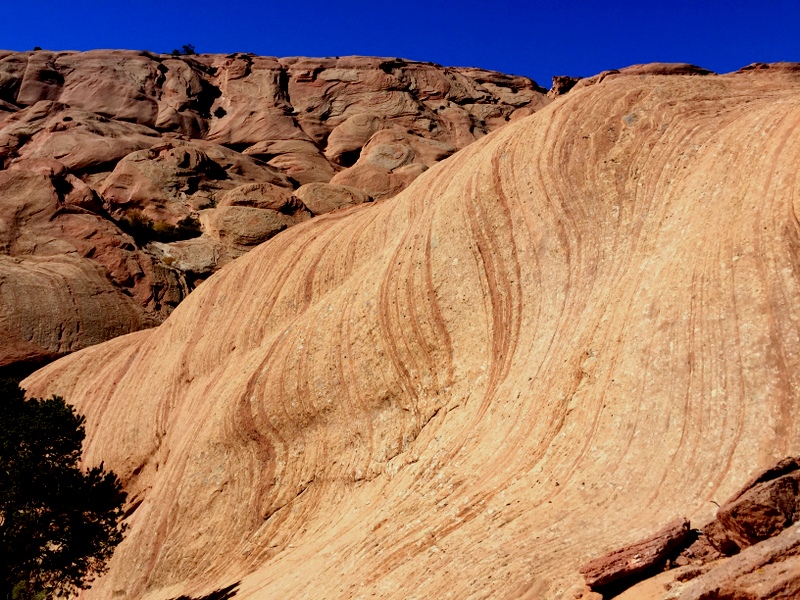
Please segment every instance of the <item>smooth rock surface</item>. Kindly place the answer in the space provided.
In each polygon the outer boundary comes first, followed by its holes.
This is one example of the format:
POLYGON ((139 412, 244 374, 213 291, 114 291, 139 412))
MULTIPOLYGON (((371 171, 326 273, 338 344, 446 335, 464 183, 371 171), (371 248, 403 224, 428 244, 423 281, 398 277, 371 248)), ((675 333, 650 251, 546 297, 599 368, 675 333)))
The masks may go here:
MULTIPOLYGON (((365 204, 305 221, 272 238, 206 280, 159 326, 77 352, 39 371, 23 383, 32 395, 62 394, 87 415, 86 460, 119 472, 136 508, 107 574, 81 597, 163 600, 184 594, 196 597, 240 582, 236 598, 560 598, 582 583, 578 568, 588 560, 651 534, 677 514, 702 523, 715 516, 714 501, 731 496, 753 471, 800 452, 800 359, 798 238, 800 79, 794 70, 756 69, 726 76, 660 75, 613 76, 575 89, 535 114, 503 128, 430 168, 391 201, 365 204)), ((356 94, 324 104, 325 91, 364 75, 343 62, 317 63, 296 59, 287 64, 291 89, 310 88, 299 108, 310 136, 316 140, 323 113, 345 119, 362 106, 356 94)), ((397 116, 407 109, 407 95, 395 89, 364 103, 386 102, 397 116)), ((444 93, 441 78, 424 85, 431 102, 444 93)), ((793 547, 796 525, 780 540, 783 556, 793 547)), ((396 67, 386 65, 369 76, 390 78, 396 67)), ((238 78, 254 67, 242 59, 238 78)))

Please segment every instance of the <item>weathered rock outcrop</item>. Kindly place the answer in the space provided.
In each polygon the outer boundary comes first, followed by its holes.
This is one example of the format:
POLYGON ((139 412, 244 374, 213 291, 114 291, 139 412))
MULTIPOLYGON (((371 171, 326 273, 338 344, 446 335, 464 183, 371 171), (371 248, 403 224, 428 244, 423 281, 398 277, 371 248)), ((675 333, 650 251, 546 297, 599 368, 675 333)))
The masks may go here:
POLYGON ((554 76, 552 79, 552 85, 547 95, 550 97, 555 97, 563 95, 567 93, 580 81, 581 77, 559 76, 554 76))
POLYGON ((683 549, 690 533, 689 522, 685 519, 676 519, 651 536, 586 563, 579 569, 589 587, 602 590, 611 584, 625 580, 629 580, 665 562, 673 551, 683 549))
MULTIPOLYGON (((63 394, 87 415, 87 462, 100 461, 121 474, 132 500, 128 533, 105 574, 84 597, 161 600, 182 595, 199 596, 240 582, 236 598, 571 598, 584 584, 578 568, 586 561, 651 534, 678 514, 700 524, 712 520, 719 502, 739 489, 751 471, 800 452, 800 363, 797 164, 800 157, 800 76, 790 70, 759 69, 725 76, 618 74, 575 89, 533 116, 503 128, 428 169, 395 199, 323 214, 284 231, 207 279, 160 326, 86 349, 53 363, 23 382, 32 395, 63 394)), ((316 140, 319 131, 311 118, 306 133, 316 140)))
MULTIPOLYGON (((800 494, 797 483, 800 476, 800 460, 794 457, 785 459, 756 476, 722 506, 714 519, 700 530, 695 530, 694 541, 677 556, 681 544, 687 545, 688 522, 683 521, 684 536, 678 540, 678 522, 647 539, 587 563, 580 571, 591 589, 608 593, 602 596, 621 600, 762 600, 799 597, 800 593, 800 529, 796 524, 799 518, 800 494), (659 570, 665 571, 635 585, 636 575, 648 569, 652 573, 659 570), (672 545, 671 553, 667 550, 655 551, 672 545), (608 587, 612 582, 618 586, 617 590, 608 587), (617 593, 626 587, 631 589, 617 593)), ((594 593, 577 593, 588 600, 594 593)))
POLYGON ((15 164, 12 169, 0 172, 0 257, 4 258, 0 272, 0 293, 5 299, 0 310, 5 325, 0 336, 4 350, 0 358, 0 367, 22 360, 35 362, 48 359, 156 323, 159 315, 165 315, 182 297, 179 279, 146 253, 136 248, 132 238, 103 216, 99 198, 84 182, 68 172, 64 164, 52 159, 26 159, 15 164))
POLYGON ((295 191, 295 198, 303 204, 314 216, 370 201, 371 197, 363 190, 347 186, 321 183, 311 183, 302 186, 295 191))
POLYGON ((724 555, 736 554, 741 550, 777 535, 787 527, 800 520, 800 461, 796 458, 790 458, 779 463, 774 467, 757 476, 739 492, 721 506, 715 520, 703 529, 703 535, 714 548, 724 555))
POLYGON ((0 368, 17 363, 35 363, 61 356, 75 350, 152 325, 141 307, 130 298, 117 292, 96 263, 69 255, 14 257, 0 255, 0 339, 4 340, 0 348, 0 368))
MULTIPOLYGON (((429 166, 525 112, 530 115, 550 101, 530 79, 475 69, 454 69, 404 60, 361 57, 326 59, 259 57, 245 54, 173 56, 131 51, 37 52, 0 52, 0 170, 37 173, 51 207, 32 232, 25 217, 8 216, 25 199, 21 173, 0 182, 0 235, 8 256, 60 256, 75 253, 104 268, 120 303, 132 298, 143 312, 137 326, 160 322, 194 286, 225 264, 280 231, 315 214, 399 193, 429 166), (300 197, 316 198, 315 209, 307 210, 300 197), (294 195, 296 187, 316 185, 294 195)), ((64 326, 62 348, 76 349, 101 338, 64 326)), ((108 334, 129 328, 133 322, 122 316, 121 323, 109 323, 108 334)), ((13 278, 4 277, 4 286, 15 286, 13 278)))

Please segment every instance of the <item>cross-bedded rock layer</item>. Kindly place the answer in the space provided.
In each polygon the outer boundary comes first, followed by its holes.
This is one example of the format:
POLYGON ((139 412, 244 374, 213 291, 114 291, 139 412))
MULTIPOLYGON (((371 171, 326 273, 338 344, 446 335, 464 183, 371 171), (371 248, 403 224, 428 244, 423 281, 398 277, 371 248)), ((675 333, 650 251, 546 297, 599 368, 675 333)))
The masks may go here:
MULTIPOLYGON (((52 258, 56 270, 65 255, 83 265, 71 271, 68 294, 36 294, 37 285, 24 291, 53 318, 33 324, 15 303, 2 305, 0 319, 13 334, 0 336, 0 367, 17 362, 22 354, 39 361, 161 321, 200 280, 283 229, 311 216, 360 202, 392 197, 432 165, 513 118, 536 111, 550 101, 532 80, 478 69, 449 68, 398 59, 351 57, 325 59, 260 57, 247 54, 174 56, 128 51, 0 53, 0 253, 15 257, 52 258), (109 318, 104 332, 87 323, 83 333, 70 322, 71 315, 91 309, 83 300, 95 289, 81 274, 99 267, 110 283, 111 301, 120 307, 121 319, 109 318), (313 192, 295 192, 296 188, 313 184, 313 192), (310 211, 301 198, 316 198, 310 211)), ((2 286, 15 287, 15 279, 5 275, 2 286)), ((23 292, 16 288, 4 294, 18 296, 23 292)))
POLYGON ((705 523, 750 474, 800 450, 799 202, 800 69, 783 64, 722 76, 695 76, 661 66, 589 78, 536 115, 494 133, 429 170, 389 202, 362 205, 300 223, 235 261, 195 290, 163 325, 84 350, 48 366, 24 382, 31 395, 63 394, 88 416, 87 462, 100 461, 121 474, 131 495, 130 529, 104 577, 84 597, 165 599, 184 594, 197 596, 241 582, 236 598, 569 598, 584 585, 577 569, 587 560, 645 537, 678 515, 705 523))

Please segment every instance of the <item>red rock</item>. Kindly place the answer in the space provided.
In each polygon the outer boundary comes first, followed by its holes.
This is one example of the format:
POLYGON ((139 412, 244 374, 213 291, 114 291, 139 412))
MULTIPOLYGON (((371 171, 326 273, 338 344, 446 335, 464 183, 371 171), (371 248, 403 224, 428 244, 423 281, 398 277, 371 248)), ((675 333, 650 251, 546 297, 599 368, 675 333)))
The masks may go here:
POLYGON ((589 587, 600 588, 637 575, 657 565, 665 560, 671 552, 680 547, 687 540, 689 533, 689 522, 685 519, 676 519, 668 524, 661 530, 649 537, 591 561, 579 569, 589 587))
POLYGON ((14 161, 9 165, 8 170, 18 170, 36 173, 50 177, 63 177, 67 176, 67 168, 65 164, 53 158, 31 158, 29 159, 18 159, 14 161))
POLYGON ((174 225, 192 215, 199 209, 210 207, 219 193, 246 182, 261 181, 271 185, 289 185, 286 177, 253 159, 207 142, 183 142, 175 145, 168 143, 149 150, 132 153, 118 163, 113 173, 107 177, 99 189, 110 210, 121 214, 132 209, 140 210, 154 220, 161 221, 174 225))
POLYGON ((318 152, 314 153, 294 152, 287 152, 278 155, 266 162, 271 167, 285 174, 298 185, 314 182, 328 182, 333 177, 335 170, 324 156, 318 152))
POLYGON ((718 565, 691 581, 684 587, 679 595, 672 595, 680 600, 748 600, 787 599, 800 597, 800 526, 792 526, 774 537, 763 541, 745 549, 739 554, 723 561, 718 565))
POLYGON ((379 115, 367 113, 351 116, 332 130, 328 138, 325 155, 329 160, 345 167, 352 166, 360 154, 361 150, 373 134, 385 127, 385 119, 379 115))
POLYGON ((273 210, 239 206, 227 206, 206 213, 203 220, 204 228, 207 233, 228 245, 237 246, 254 246, 261 243, 294 224, 292 217, 273 210))
POLYGON ((290 189, 269 183, 252 183, 239 186, 224 193, 219 201, 217 206, 246 206, 274 210, 290 214, 302 209, 302 206, 294 201, 293 195, 290 189))
POLYGON ((0 222, 4 225, 0 230, 0 252, 14 256, 39 256, 43 257, 67 255, 87 258, 103 268, 107 278, 124 294, 135 299, 154 321, 158 321, 186 295, 187 291, 175 274, 154 264, 152 258, 134 246, 132 239, 105 217, 94 212, 96 199, 93 192, 81 181, 68 174, 64 179, 19 169, 0 172, 0 222))
POLYGON ((148 56, 129 51, 100 51, 81 53, 62 53, 56 61, 57 68, 64 78, 63 90, 57 99, 61 102, 77 108, 91 111, 118 120, 131 122, 154 127, 158 116, 158 103, 156 99, 157 82, 159 78, 158 64, 148 56))
POLYGON ((391 197, 403 190, 422 172, 437 162, 453 153, 455 148, 445 143, 427 139, 395 129, 377 131, 362 151, 356 165, 335 175, 331 180, 331 184, 360 188, 377 200, 391 197))
POLYGON ((393 171, 388 170, 372 163, 366 162, 361 165, 346 170, 333 177, 330 183, 333 185, 350 187, 360 189, 376 200, 388 199, 398 194, 411 184, 420 174, 426 170, 426 166, 419 164, 412 164, 403 166, 393 171))
POLYGON ((633 587, 620 596, 620 600, 647 600, 661 598, 659 591, 666 585, 671 598, 699 600, 725 599, 742 600, 777 598, 792 598, 800 596, 800 529, 794 524, 798 518, 799 499, 800 459, 790 456, 756 475, 721 507, 715 519, 704 527, 697 540, 679 556, 675 563, 684 567, 651 578, 633 587))
POLYGON ((160 262, 180 271, 185 275, 193 287, 204 280, 214 272, 241 254, 242 252, 230 252, 219 239, 215 239, 210 235, 201 235, 200 237, 170 243, 152 242, 149 246, 151 250, 158 258, 160 262))
POLYGON ((164 81, 161 87, 162 92, 158 100, 158 112, 154 126, 158 131, 176 131, 191 137, 203 137, 207 132, 208 108, 216 95, 216 91, 193 65, 183 59, 166 59, 156 67, 164 75, 164 81))
POLYGON ((717 490, 734 491, 742 463, 800 446, 795 378, 800 359, 797 325, 796 179, 800 117, 800 81, 761 70, 710 79, 682 76, 617 77, 566 96, 541 112, 494 133, 429 170, 396 198, 310 221, 273 237, 204 282, 162 326, 75 353, 26 380, 31 395, 64 394, 87 416, 87 461, 106 460, 140 502, 106 573, 81 595, 88 599, 199 596, 241 580, 236 599, 321 598, 560 598, 578 581, 581 558, 630 543, 633 531, 655 531, 663 514, 708 515, 717 490))
POLYGON ((295 197, 300 201, 315 215, 322 214, 343 208, 370 201, 369 195, 360 189, 339 185, 320 183, 309 183, 298 188, 295 192, 295 197))
POLYGON ((194 145, 181 145, 176 147, 166 144, 152 149, 131 153, 118 163, 115 169, 103 183, 99 190, 110 210, 118 213, 134 209, 140 210, 155 220, 167 222, 173 225, 189 216, 197 210, 198 197, 202 194, 204 201, 199 207, 210 206, 211 189, 203 183, 226 179, 225 170, 194 145))
POLYGON ((64 80, 55 63, 57 56, 50 52, 34 52, 28 58, 27 64, 22 76, 18 91, 15 98, 16 103, 24 106, 31 105, 44 100, 57 100, 60 96, 64 80))
POLYGON ((635 65, 619 70, 616 69, 604 71, 592 77, 582 79, 575 84, 574 88, 581 88, 590 86, 601 82, 607 78, 613 78, 623 76, 639 76, 646 75, 663 76, 686 75, 702 76, 707 75, 715 75, 712 71, 707 70, 697 66, 686 63, 650 63, 635 65))
POLYGON ((14 157, 27 158, 55 158, 70 169, 77 172, 113 164, 131 152, 152 146, 158 142, 157 133, 151 129, 133 124, 110 120, 93 113, 69 108, 63 104, 51 102, 40 102, 29 108, 20 111, 9 118, 0 132, 0 158, 6 157, 7 167, 14 157))
POLYGON ((4 51, 0 57, 0 99, 10 106, 18 106, 17 99, 19 88, 27 66, 29 53, 20 53, 4 51))
POLYGON ((266 162, 277 156, 291 153, 315 155, 320 155, 318 147, 311 140, 297 139, 279 140, 263 140, 245 149, 242 153, 266 162))
POLYGON ((731 548, 730 552, 720 552, 710 540, 715 534, 707 526, 688 547, 675 559, 674 564, 679 567, 690 565, 701 565, 721 558, 725 555, 735 553, 739 549, 731 548))
POLYGON ((16 113, 19 109, 11 104, 4 101, 0 100, 0 129, 11 116, 16 113))
POLYGON ((279 109, 261 109, 243 106, 231 108, 224 117, 212 122, 207 138, 220 144, 235 147, 244 148, 264 140, 279 139, 308 139, 307 135, 298 127, 294 119, 279 109))
POLYGON ((721 507, 715 520, 704 528, 703 532, 715 548, 724 554, 733 554, 744 548, 776 535, 800 519, 800 458, 787 458, 755 477, 721 507))
POLYGON ((800 62, 776 62, 774 63, 753 63, 740 69, 739 73, 756 70, 768 70, 774 73, 777 72, 782 72, 790 74, 796 74, 800 72, 800 62))
POLYGON ((55 216, 59 201, 58 195, 48 175, 32 172, 11 170, 0 173, 0 223, 4 224, 0 230, 0 251, 4 254, 31 254, 30 247, 35 245, 27 231, 29 223, 46 222, 55 216))
POLYGON ((161 320, 201 278, 280 229, 307 219, 311 213, 291 193, 291 188, 329 180, 363 154, 365 163, 343 180, 363 183, 369 191, 333 187, 310 201, 320 213, 365 200, 371 192, 384 199, 400 191, 431 164, 505 122, 512 112, 548 101, 533 81, 475 69, 448 69, 427 63, 367 57, 319 59, 223 55, 169 56, 144 52, 104 50, 87 52, 0 52, 0 166, 17 174, 0 179, 4 225, 0 232, 0 246, 14 256, 53 256, 61 254, 86 258, 102 269, 115 292, 132 299, 155 321, 161 320), (118 222, 134 232, 133 220, 146 229, 149 220, 153 233, 135 240, 119 228, 118 222), (219 215, 205 214, 210 230, 177 227, 219 207, 219 215), (173 235, 202 235, 192 240, 153 243, 157 230, 171 240, 173 235), (390 138, 369 140, 383 127, 404 133, 390 138), (273 211, 264 214, 241 208, 273 211))
POLYGON ((713 75, 713 72, 698 66, 686 63, 648 63, 629 66, 619 70, 621 75, 631 76, 648 75, 693 75, 698 76, 713 75))
POLYGON ((67 211, 77 208, 87 211, 96 215, 102 214, 104 210, 102 200, 98 194, 88 185, 82 180, 71 174, 64 175, 63 192, 63 201, 67 211))
POLYGON ((550 97, 555 97, 563 95, 570 91, 582 78, 581 77, 561 76, 552 76, 552 85, 547 94, 550 97))
POLYGON ((514 122, 522 118, 524 118, 533 114, 537 111, 529 107, 522 107, 515 110, 508 118, 509 122, 514 122))
POLYGON ((0 367, 19 362, 39 362, 57 357, 155 324, 142 307, 126 296, 118 293, 106 278, 102 269, 92 261, 73 256, 15 257, 0 255, 0 340, 0 367))

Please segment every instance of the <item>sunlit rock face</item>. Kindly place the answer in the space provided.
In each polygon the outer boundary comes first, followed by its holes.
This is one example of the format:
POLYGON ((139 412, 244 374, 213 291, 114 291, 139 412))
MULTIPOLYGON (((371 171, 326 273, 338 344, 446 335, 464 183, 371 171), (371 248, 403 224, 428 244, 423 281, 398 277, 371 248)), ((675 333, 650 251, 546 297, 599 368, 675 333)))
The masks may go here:
POLYGON ((799 234, 800 73, 794 65, 778 65, 722 76, 704 75, 660 65, 583 80, 543 110, 500 130, 430 168, 392 200, 332 211, 289 228, 222 269, 193 292, 162 325, 75 353, 34 374, 23 383, 33 395, 62 394, 87 415, 87 462, 104 462, 122 476, 131 499, 130 527, 105 576, 81 597, 163 600, 184 594, 196 597, 239 583, 237 598, 570 598, 584 583, 577 569, 591 558, 646 537, 679 515, 702 523, 756 471, 800 450, 799 234))
MULTIPOLYGON (((73 274, 102 270, 116 306, 134 301, 135 319, 125 307, 117 320, 111 311, 104 333, 86 322, 83 333, 76 330, 71 304, 81 313, 92 310, 80 292, 62 294, 65 304, 51 311, 45 323, 34 323, 12 303, 0 307, 0 318, 38 332, 30 337, 0 334, 0 344, 12 349, 0 355, 0 367, 17 362, 20 343, 32 361, 42 361, 162 321, 193 288, 218 269, 280 231, 316 214, 358 202, 390 198, 410 184, 423 170, 518 116, 539 110, 551 101, 533 80, 479 69, 447 68, 430 63, 363 57, 325 59, 260 57, 246 54, 176 56, 130 51, 0 53, 0 252, 16 258, 47 257, 60 265, 65 255, 82 263, 73 274), (324 185, 338 177, 351 192, 328 188, 327 199, 310 211, 294 192, 303 185, 324 185), (31 193, 35 196, 36 212, 18 210, 31 193), (232 192, 247 208, 230 208, 232 192), (258 190, 258 200, 237 196, 258 190)), ((19 288, 11 273, 0 267, 7 295, 31 294, 31 287, 19 288)), ((53 300, 44 292, 30 296, 45 305, 53 300)))

